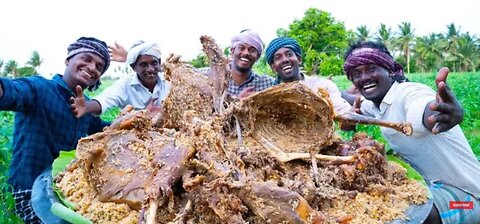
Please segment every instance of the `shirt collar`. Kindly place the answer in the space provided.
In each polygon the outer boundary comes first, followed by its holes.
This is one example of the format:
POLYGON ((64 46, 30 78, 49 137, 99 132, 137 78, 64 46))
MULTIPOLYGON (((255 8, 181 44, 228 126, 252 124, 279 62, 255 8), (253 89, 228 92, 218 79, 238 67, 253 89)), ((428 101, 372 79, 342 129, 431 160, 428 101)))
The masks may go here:
MULTIPOLYGON (((142 84, 139 78, 138 79, 138 74, 134 73, 133 76, 133 77, 130 82, 130 85, 142 85, 142 84)), ((163 72, 159 72, 158 75, 159 79, 157 81, 156 85, 158 85, 160 83, 165 81, 164 77, 164 73, 163 72)))
POLYGON ((51 79, 58 84, 64 89, 70 93, 70 94, 75 96, 76 94, 74 93, 63 79, 63 75, 57 74, 51 79))
MULTIPOLYGON (((239 85, 238 86, 240 87, 253 81, 256 75, 252 70, 249 74, 248 78, 242 83, 239 85)), ((231 80, 235 83, 232 79, 231 80)))
MULTIPOLYGON (((284 82, 280 79, 279 75, 277 75, 275 81, 274 80, 275 85, 277 85, 281 83, 282 83, 284 82)), ((303 81, 305 80, 305 76, 302 72, 301 74, 300 72, 301 80, 298 81, 303 81)))

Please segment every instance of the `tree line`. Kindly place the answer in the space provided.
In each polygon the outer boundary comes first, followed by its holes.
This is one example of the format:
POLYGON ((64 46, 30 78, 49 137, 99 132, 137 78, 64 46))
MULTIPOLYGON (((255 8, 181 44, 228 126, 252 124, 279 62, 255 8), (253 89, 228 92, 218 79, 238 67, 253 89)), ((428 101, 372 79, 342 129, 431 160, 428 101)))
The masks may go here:
MULTIPOLYGON (((480 38, 467 32, 463 32, 453 23, 446 25, 446 33, 433 33, 423 36, 416 36, 414 26, 409 22, 402 22, 394 30, 381 22, 376 30, 371 31, 364 25, 357 27, 354 31, 346 29, 343 23, 336 20, 330 13, 314 8, 309 8, 304 14, 304 18, 295 20, 286 28, 277 28, 277 37, 288 36, 297 40, 303 49, 303 71, 310 75, 343 75, 343 54, 351 43, 363 40, 372 40, 384 43, 399 63, 404 67, 406 73, 418 73, 433 72, 444 66, 449 67, 452 72, 474 72, 480 70, 480 38)), ((38 52, 34 51, 26 66, 20 67, 15 60, 10 60, 5 63, 0 58, 0 75, 15 78, 37 74, 37 70, 42 62, 38 52)), ((272 74, 271 70, 265 60, 264 53, 253 69, 262 74, 272 74)), ((208 67, 207 57, 203 52, 189 62, 196 67, 208 67)), ((114 72, 128 70, 128 68, 116 68, 114 72)), ((228 56, 230 48, 226 47, 224 52, 228 56)))
MULTIPOLYGON (((391 52, 393 57, 404 67, 406 73, 416 73, 433 72, 444 66, 448 66, 452 72, 472 72, 480 70, 480 42, 479 38, 466 32, 461 32, 459 28, 453 23, 446 25, 446 33, 431 33, 425 36, 415 36, 415 30, 410 22, 403 22, 393 29, 380 22, 376 31, 371 31, 364 25, 358 27, 355 31, 347 30, 342 22, 336 21, 330 13, 314 8, 310 8, 304 14, 303 18, 292 22, 286 29, 282 28, 277 29, 277 37, 288 36, 297 40, 303 49, 303 70, 310 75, 338 75, 343 74, 343 55, 350 44, 359 41, 369 40, 381 42, 386 45, 391 52)), ((256 71, 265 74, 273 74, 262 56, 254 67, 256 71)), ((190 62, 196 67, 208 66, 205 55, 202 53, 190 62)))

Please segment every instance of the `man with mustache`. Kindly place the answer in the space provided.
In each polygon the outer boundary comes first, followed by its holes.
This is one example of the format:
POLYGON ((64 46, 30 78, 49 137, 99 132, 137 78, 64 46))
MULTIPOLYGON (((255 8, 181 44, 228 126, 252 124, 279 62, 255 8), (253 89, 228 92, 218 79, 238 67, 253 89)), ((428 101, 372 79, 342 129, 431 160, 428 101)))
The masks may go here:
POLYGON ((395 123, 408 122, 412 124, 413 135, 409 136, 404 135, 394 130, 382 127, 381 130, 390 147, 420 172, 428 184, 433 196, 434 206, 424 223, 480 223, 480 164, 475 157, 459 125, 463 118, 463 109, 453 94, 446 85, 446 80, 449 72, 447 68, 441 68, 436 77, 437 93, 426 85, 411 82, 404 76, 402 66, 395 62, 387 48, 381 43, 367 41, 354 44, 348 50, 345 55, 344 70, 348 78, 365 98, 358 110, 365 115, 395 123), (454 207, 461 204, 461 208, 454 207))
POLYGON ((340 114, 350 111, 351 105, 344 99, 342 98, 341 93, 335 83, 328 79, 315 76, 309 76, 305 75, 300 72, 300 66, 302 62, 302 49, 295 39, 287 37, 279 37, 272 40, 266 49, 266 59, 271 68, 277 75, 276 84, 283 82, 287 82, 300 81, 310 88, 313 92, 317 93, 320 88, 325 89, 328 93, 333 104, 335 113, 340 114))
POLYGON ((90 101, 86 101, 83 95, 78 96, 72 104, 73 112, 77 117, 81 117, 86 113, 92 113, 98 115, 106 111, 111 108, 116 107, 122 108, 128 105, 131 105, 138 110, 147 108, 151 111, 159 111, 162 103, 168 94, 170 87, 170 83, 164 79, 161 70, 161 53, 157 44, 143 41, 139 41, 133 45, 131 49, 127 52, 122 46, 116 43, 114 46, 109 46, 111 52, 112 60, 122 62, 126 62, 135 72, 135 74, 130 75, 117 81, 99 94, 90 101))
POLYGON ((0 110, 11 111, 15 112, 12 161, 10 166, 8 183, 13 187, 16 213, 26 223, 42 223, 31 207, 32 186, 35 180, 45 169, 51 166, 54 160, 58 157, 61 150, 71 150, 76 148, 79 139, 93 133, 101 131, 108 124, 97 117, 90 115, 78 118, 71 114, 70 101, 74 96, 83 95, 84 89, 92 90, 98 86, 101 75, 108 69, 110 62, 107 46, 103 41, 90 37, 82 37, 68 46, 68 53, 65 60, 66 69, 63 75, 57 73, 50 81, 40 76, 32 76, 25 78, 12 79, 0 78, 0 110))

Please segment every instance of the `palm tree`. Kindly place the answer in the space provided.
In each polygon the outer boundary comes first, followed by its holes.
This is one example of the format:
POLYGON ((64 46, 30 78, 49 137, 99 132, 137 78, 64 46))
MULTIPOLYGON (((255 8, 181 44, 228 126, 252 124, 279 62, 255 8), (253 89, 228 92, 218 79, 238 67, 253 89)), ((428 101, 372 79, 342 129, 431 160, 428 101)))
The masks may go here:
POLYGON ((9 60, 5 66, 4 71, 6 76, 7 75, 11 75, 13 77, 11 78, 16 78, 18 74, 18 63, 14 60, 9 60))
POLYGON ((41 66, 42 62, 42 58, 41 60, 39 53, 37 51, 33 51, 30 59, 27 63, 27 65, 29 65, 33 68, 34 72, 34 74, 36 74, 38 73, 37 68, 41 66))
POLYGON ((383 43, 387 48, 388 49, 392 49, 394 42, 394 38, 391 31, 391 28, 387 28, 385 24, 381 23, 377 33, 376 38, 375 36, 376 41, 383 43))
POLYGON ((430 33, 428 36, 418 37, 415 42, 416 42, 415 47, 412 51, 414 51, 415 60, 417 69, 418 67, 423 72, 430 71, 438 69, 444 63, 444 59, 443 55, 446 48, 447 48, 448 44, 442 34, 430 33))
POLYGON ((398 42, 399 40, 400 49, 404 54, 406 61, 407 73, 410 73, 410 55, 411 43, 414 38, 414 31, 411 27, 411 26, 410 22, 403 22, 398 26, 400 31, 399 33, 398 42))
POLYGON ((364 25, 362 25, 358 27, 357 28, 356 36, 358 41, 366 41, 370 39, 370 33, 366 26, 364 25))

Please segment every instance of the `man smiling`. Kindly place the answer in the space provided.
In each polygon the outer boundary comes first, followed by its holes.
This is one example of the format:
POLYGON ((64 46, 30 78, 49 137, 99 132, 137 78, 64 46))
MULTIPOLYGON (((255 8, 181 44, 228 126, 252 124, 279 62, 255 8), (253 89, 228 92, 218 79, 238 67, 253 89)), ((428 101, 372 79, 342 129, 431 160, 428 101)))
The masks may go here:
POLYGON ((295 39, 287 37, 280 37, 271 41, 266 50, 266 59, 271 68, 277 75, 277 79, 276 83, 298 81, 302 82, 314 92, 317 93, 320 88, 324 89, 328 92, 334 107, 334 111, 338 114, 342 114, 349 111, 351 107, 347 101, 341 97, 341 93, 336 85, 331 81, 327 79, 319 77, 303 75, 300 71, 300 66, 302 62, 302 50, 298 43, 295 39))
POLYGON ((66 67, 63 75, 57 74, 50 80, 37 76, 9 80, 11 79, 0 78, 0 110, 15 111, 12 162, 10 167, 8 183, 13 186, 16 211, 17 215, 27 223, 41 223, 32 209, 30 201, 33 183, 43 170, 50 166, 61 150, 75 150, 78 139, 102 130, 107 124, 96 117, 89 115, 78 119, 71 114, 70 101, 72 97, 83 93, 84 88, 93 89, 98 86, 100 77, 107 69, 110 63, 107 45, 102 41, 89 37, 81 37, 68 47, 68 53, 65 61, 66 67))

